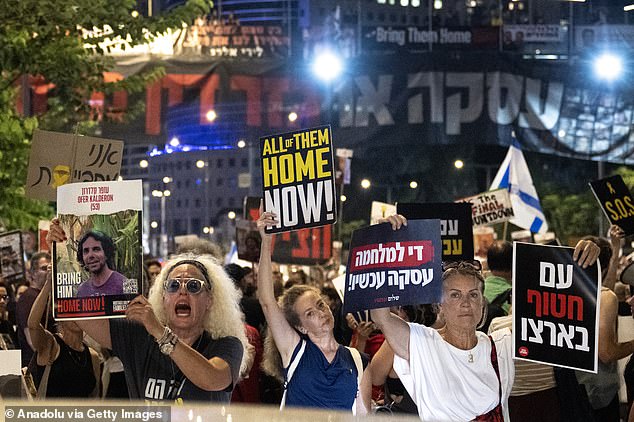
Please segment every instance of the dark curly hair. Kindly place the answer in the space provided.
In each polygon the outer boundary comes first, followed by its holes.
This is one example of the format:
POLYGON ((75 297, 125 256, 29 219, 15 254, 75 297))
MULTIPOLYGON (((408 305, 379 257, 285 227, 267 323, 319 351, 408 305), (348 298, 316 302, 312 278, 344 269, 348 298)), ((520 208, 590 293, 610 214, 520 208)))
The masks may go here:
POLYGON ((78 243, 77 258, 78 262, 84 267, 83 252, 83 244, 88 238, 92 238, 100 242, 105 254, 107 266, 111 269, 115 269, 114 259, 115 257, 115 248, 113 240, 103 232, 92 230, 84 234, 78 243))

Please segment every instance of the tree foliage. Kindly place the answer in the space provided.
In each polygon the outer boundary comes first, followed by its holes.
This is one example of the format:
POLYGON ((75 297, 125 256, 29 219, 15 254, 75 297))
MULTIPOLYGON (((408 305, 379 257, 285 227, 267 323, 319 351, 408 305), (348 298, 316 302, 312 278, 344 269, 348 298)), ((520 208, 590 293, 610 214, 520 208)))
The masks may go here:
POLYGON ((195 17, 207 14, 212 6, 210 0, 191 0, 165 14, 149 17, 134 13, 136 0, 24 0, 16 1, 0 0, 0 104, 0 225, 8 229, 35 229, 40 218, 50 218, 53 210, 48 204, 24 198, 24 191, 31 140, 34 129, 39 127, 48 130, 88 132, 94 125, 88 100, 94 92, 110 93, 119 90, 131 92, 140 91, 151 81, 163 75, 160 68, 115 82, 106 82, 103 74, 114 66, 113 59, 98 48, 92 48, 107 37, 111 39, 120 35, 132 45, 144 43, 170 28, 180 28, 185 23, 190 24, 195 17), (26 117, 17 113, 16 108, 21 86, 26 86, 26 75, 42 78, 50 86, 47 112, 34 117, 26 117), (82 39, 83 29, 94 30, 91 38, 82 39), (107 26, 111 29, 106 32, 101 30, 107 26))

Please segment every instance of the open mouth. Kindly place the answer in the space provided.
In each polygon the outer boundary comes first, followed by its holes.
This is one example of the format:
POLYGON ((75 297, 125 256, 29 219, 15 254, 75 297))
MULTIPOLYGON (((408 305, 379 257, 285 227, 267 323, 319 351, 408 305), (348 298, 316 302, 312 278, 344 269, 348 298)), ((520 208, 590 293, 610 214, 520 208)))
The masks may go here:
POLYGON ((191 313, 191 308, 189 304, 185 303, 179 303, 175 305, 175 311, 176 315, 182 317, 186 317, 190 315, 191 313))

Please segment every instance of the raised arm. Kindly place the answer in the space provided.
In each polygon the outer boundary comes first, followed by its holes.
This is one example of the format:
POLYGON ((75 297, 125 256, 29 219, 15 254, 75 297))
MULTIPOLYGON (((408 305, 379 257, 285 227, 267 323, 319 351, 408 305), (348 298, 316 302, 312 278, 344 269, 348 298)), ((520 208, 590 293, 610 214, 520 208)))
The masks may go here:
POLYGON ((618 300, 614 292, 605 290, 600 293, 599 339, 598 342, 598 355, 600 360, 605 363, 616 361, 634 353, 634 340, 622 343, 618 343, 616 328, 616 322, 618 315, 618 300))
POLYGON ((384 334, 386 339, 396 355, 406 360, 409 360, 409 351, 410 329, 408 324, 403 320, 389 311, 389 308, 382 308, 380 309, 374 309, 370 311, 372 319, 384 334))
POLYGON ((49 270, 47 274, 47 279, 41 291, 34 302, 29 315, 27 325, 34 351, 37 352, 37 364, 43 366, 52 362, 59 356, 59 347, 52 333, 45 329, 41 324, 42 317, 45 313, 48 305, 48 300, 51 290, 51 274, 49 265, 49 270))
POLYGON ((617 280, 617 272, 622 239, 625 235, 624 231, 617 225, 611 225, 608 234, 612 252, 607 273, 605 277, 602 281, 602 285, 613 291, 617 280))
MULTIPOLYGON (((78 326, 88 335, 96 341, 104 348, 111 349, 112 345, 111 344, 109 324, 107 320, 90 319, 92 320, 80 320, 76 321, 78 326)), ((47 242, 49 246, 49 250, 53 251, 52 244, 53 242, 62 243, 67 241, 66 235, 60 224, 58 219, 54 218, 51 222, 49 231, 47 235, 47 242)), ((50 283, 50 278, 46 283, 50 283)), ((49 293, 50 291, 50 284, 49 285, 49 293)))
POLYGON ((260 216, 257 223, 262 239, 259 266, 259 272, 257 278, 258 296, 262 309, 276 345, 280 353, 284 368, 289 365, 292 353, 300 338, 294 327, 291 327, 277 303, 274 294, 271 259, 271 235, 265 233, 264 228, 267 226, 271 226, 277 223, 275 214, 270 212, 264 212, 260 207, 260 216))
MULTIPOLYGON (((388 308, 370 310, 372 319, 385 335, 385 337, 395 354, 404 359, 409 361, 409 344, 410 334, 409 325, 399 317, 391 313, 388 308)), ((378 223, 389 223, 393 230, 397 230, 404 226, 407 226, 407 220, 403 215, 396 214, 385 218, 380 219, 378 223)))
MULTIPOLYGON (((228 387, 233 382, 231 368, 228 362, 218 356, 208 359, 183 341, 179 341, 169 356, 182 372, 185 377, 196 386, 207 391, 221 391, 228 387)), ((142 323, 149 334, 158 339, 163 336, 165 328, 158 320, 148 300, 144 296, 140 295, 131 301, 125 314, 128 319, 142 323)), ((241 365, 239 359, 237 365, 241 365)))

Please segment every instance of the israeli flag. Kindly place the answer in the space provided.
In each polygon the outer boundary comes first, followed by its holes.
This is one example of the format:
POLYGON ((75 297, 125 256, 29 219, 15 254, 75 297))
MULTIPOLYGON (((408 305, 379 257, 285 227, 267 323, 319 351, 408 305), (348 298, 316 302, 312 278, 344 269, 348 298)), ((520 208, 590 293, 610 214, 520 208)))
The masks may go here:
POLYGON ((513 141, 503 162, 491 185, 490 190, 494 189, 505 188, 509 191, 514 213, 514 218, 509 221, 521 228, 527 229, 534 233, 543 233, 548 230, 548 226, 526 162, 518 142, 514 137, 513 141))

